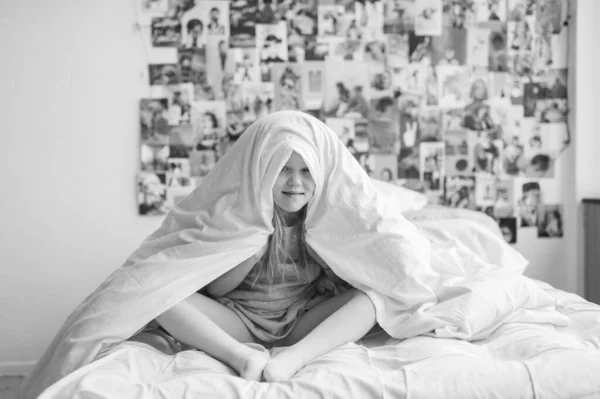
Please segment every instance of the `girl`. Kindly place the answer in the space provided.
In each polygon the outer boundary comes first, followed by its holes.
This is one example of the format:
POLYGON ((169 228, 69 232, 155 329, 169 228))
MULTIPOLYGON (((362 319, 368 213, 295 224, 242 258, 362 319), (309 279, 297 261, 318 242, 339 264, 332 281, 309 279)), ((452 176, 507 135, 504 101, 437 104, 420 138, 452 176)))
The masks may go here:
POLYGON ((332 284, 325 274, 330 268, 306 245, 304 222, 307 204, 314 195, 315 183, 303 158, 294 151, 276 179, 273 189, 274 210, 273 221, 274 231, 264 249, 206 286, 203 294, 195 293, 159 316, 157 322, 178 341, 203 351, 229 365, 244 379, 272 381, 287 380, 309 361, 341 345, 361 338, 375 325, 375 312, 371 300, 363 293, 353 288, 331 297, 318 293, 319 285, 332 284), (268 353, 248 346, 243 343, 256 343, 278 348, 271 359, 268 353))

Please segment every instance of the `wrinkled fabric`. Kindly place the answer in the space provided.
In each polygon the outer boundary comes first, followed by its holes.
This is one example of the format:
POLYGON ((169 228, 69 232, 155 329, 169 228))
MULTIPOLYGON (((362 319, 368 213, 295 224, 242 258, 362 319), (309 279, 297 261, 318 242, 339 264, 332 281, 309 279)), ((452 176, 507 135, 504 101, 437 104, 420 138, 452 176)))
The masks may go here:
MULTIPOLYGON (((485 302, 474 302, 457 312, 446 313, 453 300, 472 292, 472 284, 486 284, 487 278, 500 278, 508 284, 512 276, 504 278, 501 271, 467 251, 442 245, 432 248, 431 243, 414 224, 405 219, 398 207, 376 188, 373 182, 331 129, 311 115, 295 111, 280 111, 260 119, 251 126, 219 161, 198 187, 166 216, 161 226, 143 242, 141 246, 90 295, 71 314, 22 386, 19 398, 34 398, 44 389, 67 375, 91 362, 97 354, 126 340, 159 315, 259 251, 272 233, 273 200, 272 187, 286 161, 294 151, 303 157, 316 184, 315 194, 308 204, 306 219, 306 242, 329 266, 335 274, 368 295, 374 303, 378 323, 391 337, 402 338, 439 331, 443 336, 478 337, 490 331, 486 322, 498 322, 498 317, 485 319, 474 327, 463 319, 485 308, 485 302), (436 307, 441 298, 443 307, 436 307)), ((534 309, 539 306, 551 311, 552 300, 541 292, 514 304, 534 309)), ((496 310, 510 313, 513 308, 498 304, 496 310)))

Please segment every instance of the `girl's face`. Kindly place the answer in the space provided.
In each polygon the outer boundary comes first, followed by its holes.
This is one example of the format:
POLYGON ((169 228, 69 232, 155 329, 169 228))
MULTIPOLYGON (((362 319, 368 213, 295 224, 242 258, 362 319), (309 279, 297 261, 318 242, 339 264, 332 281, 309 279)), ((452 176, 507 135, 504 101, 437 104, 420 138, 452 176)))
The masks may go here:
POLYGON ((282 169, 273 187, 273 198, 276 205, 287 212, 296 212, 306 205, 313 196, 315 189, 315 183, 305 162, 301 156, 294 151, 282 169))

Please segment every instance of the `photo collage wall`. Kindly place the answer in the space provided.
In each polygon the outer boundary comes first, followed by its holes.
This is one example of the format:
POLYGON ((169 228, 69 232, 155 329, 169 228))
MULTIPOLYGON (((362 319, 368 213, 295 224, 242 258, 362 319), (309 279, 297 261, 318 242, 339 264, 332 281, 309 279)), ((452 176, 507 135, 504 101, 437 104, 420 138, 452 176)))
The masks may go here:
POLYGON ((151 45, 146 52, 167 54, 159 63, 149 60, 147 70, 148 95, 140 100, 141 146, 141 169, 137 181, 139 213, 143 215, 164 214, 191 192, 251 123, 272 112, 292 108, 310 113, 331 127, 370 176, 425 193, 432 204, 483 211, 497 220, 507 242, 516 243, 520 229, 536 229, 538 237, 562 237, 563 208, 557 179, 556 162, 568 139, 567 114, 567 0, 138 0, 138 15, 149 22, 139 31, 151 45))

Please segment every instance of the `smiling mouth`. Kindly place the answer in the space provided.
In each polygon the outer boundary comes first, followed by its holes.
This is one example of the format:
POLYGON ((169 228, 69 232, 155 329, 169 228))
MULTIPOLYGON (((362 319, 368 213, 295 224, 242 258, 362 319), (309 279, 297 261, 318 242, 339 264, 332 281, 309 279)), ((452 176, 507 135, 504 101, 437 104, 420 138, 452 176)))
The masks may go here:
POLYGON ((283 194, 289 196, 293 196, 304 195, 304 193, 289 192, 285 192, 284 190, 283 194))

